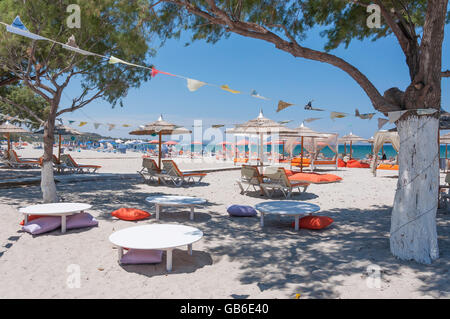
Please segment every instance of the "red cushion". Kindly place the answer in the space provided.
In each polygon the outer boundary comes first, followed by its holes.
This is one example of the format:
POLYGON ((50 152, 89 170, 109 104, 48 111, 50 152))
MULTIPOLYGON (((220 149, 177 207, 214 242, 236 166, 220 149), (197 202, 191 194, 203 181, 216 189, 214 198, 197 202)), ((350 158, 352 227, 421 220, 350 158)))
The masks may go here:
MULTIPOLYGON (((324 216, 307 216, 300 219, 299 224, 300 228, 316 230, 319 230, 327 227, 333 223, 334 221, 332 218, 324 216)), ((295 225, 295 223, 293 223, 293 228, 295 225)))
MULTIPOLYGON (((42 217, 47 217, 49 216, 33 215, 29 215, 28 218, 28 222, 29 222, 42 217)), ((23 219, 22 222, 19 224, 22 226, 24 226, 25 222, 23 219)))
POLYGON ((288 177, 291 182, 297 182, 316 183, 328 183, 341 181, 342 179, 341 177, 331 174, 308 173, 307 173, 297 173, 293 175, 288 177))
POLYGON ((346 167, 347 166, 346 161, 345 163, 342 159, 338 159, 338 167, 346 167))
POLYGON ((370 168, 370 165, 366 163, 362 163, 356 160, 349 160, 347 163, 347 167, 352 168, 370 168))
POLYGON ((151 214, 145 211, 139 210, 140 209, 128 208, 121 208, 111 213, 111 215, 122 220, 133 221, 135 221, 145 219, 151 216, 151 214))

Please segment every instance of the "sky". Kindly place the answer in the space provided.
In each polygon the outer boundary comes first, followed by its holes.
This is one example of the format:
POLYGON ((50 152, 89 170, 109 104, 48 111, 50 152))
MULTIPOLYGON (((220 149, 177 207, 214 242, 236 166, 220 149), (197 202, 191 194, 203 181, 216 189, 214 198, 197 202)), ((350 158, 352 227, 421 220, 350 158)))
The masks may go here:
MULTIPOLYGON (((157 54, 150 62, 159 70, 219 85, 227 84, 231 88, 249 94, 232 94, 215 87, 205 86, 194 92, 188 91, 185 80, 160 74, 137 89, 131 89, 124 100, 124 107, 111 108, 110 104, 102 100, 95 101, 78 111, 63 116, 64 124, 69 120, 89 122, 84 127, 78 127, 76 122, 72 126, 84 132, 93 132, 118 138, 137 138, 127 133, 141 125, 155 121, 162 113, 164 120, 193 129, 194 120, 201 120, 205 129, 215 124, 223 124, 229 127, 256 118, 261 108, 267 118, 277 121, 294 120, 286 126, 298 127, 305 118, 318 117, 322 119, 306 124, 309 128, 322 132, 337 133, 341 136, 352 133, 369 139, 377 131, 378 117, 385 117, 378 111, 372 120, 363 120, 352 116, 341 119, 330 120, 328 112, 305 111, 304 106, 309 101, 314 99, 313 106, 332 111, 346 112, 354 115, 356 107, 362 113, 375 112, 368 97, 355 81, 342 70, 327 64, 294 57, 266 42, 236 35, 211 45, 199 40, 188 46, 184 46, 189 38, 187 34, 183 39, 167 41, 165 45, 157 50, 157 54), (276 112, 279 100, 296 104, 280 112, 276 112), (104 125, 95 130, 93 122, 117 124, 116 128, 110 131, 104 125), (253 98, 249 93, 254 90, 271 100, 267 101, 253 98), (122 128, 121 124, 130 124, 131 128, 122 128)), ((394 86, 404 90, 409 83, 409 75, 404 56, 396 40, 392 36, 375 42, 368 40, 363 41, 353 40, 348 48, 342 46, 330 52, 354 65, 371 80, 381 93, 394 86)), ((301 45, 322 51, 325 41, 319 34, 319 30, 313 30, 301 45)), ((450 78, 442 81, 442 106, 450 111, 450 78)), ((80 83, 74 81, 63 96, 62 103, 67 103, 80 92, 80 83)), ((445 39, 443 51, 443 69, 450 69, 450 41, 445 39)), ((393 128, 394 124, 388 124, 383 129, 393 128)), ((447 25, 446 34, 450 31, 447 25)), ((100 54, 108 55, 107 51, 100 54)))

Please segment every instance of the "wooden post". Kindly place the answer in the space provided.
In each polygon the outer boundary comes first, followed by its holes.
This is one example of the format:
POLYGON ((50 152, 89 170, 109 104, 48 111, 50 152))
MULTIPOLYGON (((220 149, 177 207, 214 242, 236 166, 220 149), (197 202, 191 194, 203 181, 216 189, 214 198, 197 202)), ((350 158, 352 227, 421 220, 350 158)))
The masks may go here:
POLYGON ((301 160, 300 164, 301 172, 303 172, 303 148, 304 138, 302 135, 301 140, 301 160))
POLYGON ((61 144, 62 146, 61 139, 61 134, 59 134, 59 142, 58 157, 58 162, 60 162, 61 152, 61 144))
MULTIPOLYGON (((159 169, 162 169, 161 165, 162 149, 162 133, 160 130, 159 135, 159 150, 158 161, 159 169)), ((162 183, 161 182, 160 178, 158 178, 158 184, 162 183)))
POLYGON ((350 141, 350 159, 352 159, 352 141, 350 141))

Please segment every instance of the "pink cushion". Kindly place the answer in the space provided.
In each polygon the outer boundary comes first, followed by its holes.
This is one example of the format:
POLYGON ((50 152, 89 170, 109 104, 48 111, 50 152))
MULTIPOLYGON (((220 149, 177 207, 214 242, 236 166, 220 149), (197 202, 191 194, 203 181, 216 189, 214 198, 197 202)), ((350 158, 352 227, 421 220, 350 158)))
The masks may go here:
POLYGON ((162 253, 164 253, 160 250, 142 250, 130 249, 122 258, 120 262, 122 263, 120 264, 148 264, 161 263, 162 261, 162 253))
POLYGON ((55 216, 50 216, 46 217, 42 217, 29 222, 22 227, 22 230, 26 232, 33 234, 31 235, 36 235, 52 231, 56 229, 61 227, 61 217, 55 216))
POLYGON ((93 227, 98 225, 98 221, 91 215, 87 213, 80 213, 75 215, 69 216, 67 217, 66 226, 67 229, 72 229, 89 227, 93 227))

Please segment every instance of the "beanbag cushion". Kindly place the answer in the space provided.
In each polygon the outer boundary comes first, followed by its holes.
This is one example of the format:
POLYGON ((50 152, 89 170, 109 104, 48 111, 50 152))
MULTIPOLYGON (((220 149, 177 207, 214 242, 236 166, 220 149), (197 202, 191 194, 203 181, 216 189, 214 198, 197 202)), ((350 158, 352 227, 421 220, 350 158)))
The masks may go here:
POLYGON ((111 215, 122 220, 133 221, 135 221, 145 219, 151 216, 151 214, 145 211, 139 210, 140 209, 128 208, 121 208, 111 213, 111 215))
POLYGON ((239 217, 255 217, 257 214, 256 210, 252 207, 251 206, 237 205, 232 205, 227 208, 227 212, 228 212, 230 216, 239 217))
MULTIPOLYGON (((301 218, 299 222, 299 227, 301 228, 315 230, 319 230, 327 227, 333 223, 334 221, 332 218, 324 216, 310 216, 312 215, 301 218)), ((295 223, 292 223, 293 227, 295 226, 295 223)))
POLYGON ((338 167, 346 167, 347 165, 347 163, 341 159, 338 159, 338 167))
POLYGON ((329 183, 341 181, 342 179, 341 177, 331 174, 308 173, 307 173, 297 173, 293 175, 288 177, 290 181, 295 182, 299 182, 314 183, 318 184, 323 183, 329 183))
POLYGON ((370 165, 366 163, 362 163, 356 160, 349 160, 347 163, 347 167, 352 168, 370 168, 370 165))
POLYGON ((87 213, 80 213, 75 215, 69 216, 67 218, 66 225, 66 229, 72 229, 89 227, 93 227, 98 225, 98 221, 91 215, 87 213))
POLYGON ((287 176, 291 176, 294 175, 294 172, 291 170, 284 168, 283 168, 287 176))
POLYGON ((380 164, 377 168, 377 169, 382 170, 397 170, 399 169, 399 165, 385 164, 380 164))
POLYGON ((162 261, 162 253, 164 253, 160 250, 141 250, 131 249, 121 258, 120 263, 123 264, 148 264, 161 263, 162 261))
MULTIPOLYGON (((28 222, 32 221, 39 218, 45 217, 47 216, 35 215, 29 215, 28 218, 28 222)), ((25 222, 25 220, 21 220, 23 221, 19 223, 21 224, 19 225, 24 226, 25 222)))
POLYGON ((39 218, 27 223, 26 225, 22 227, 22 230, 29 233, 33 235, 37 235, 52 231, 56 229, 61 227, 61 217, 57 216, 49 216, 47 217, 43 217, 39 218))

